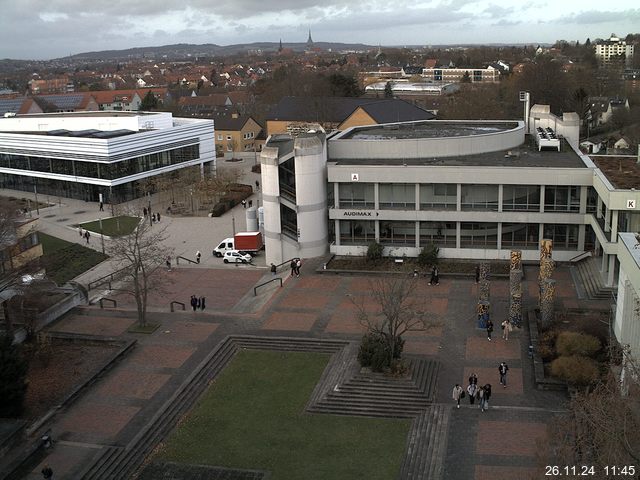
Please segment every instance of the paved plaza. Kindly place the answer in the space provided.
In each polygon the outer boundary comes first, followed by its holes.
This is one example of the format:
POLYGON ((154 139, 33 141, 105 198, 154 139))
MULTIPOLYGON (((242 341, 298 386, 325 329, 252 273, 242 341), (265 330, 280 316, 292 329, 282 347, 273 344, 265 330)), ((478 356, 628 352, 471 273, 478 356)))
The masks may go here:
MULTIPOLYGON (((315 272, 324 259, 304 262, 300 278, 292 278, 283 270, 284 288, 269 287, 254 300, 253 287, 272 277, 266 268, 225 266, 207 253, 217 240, 231 233, 228 214, 220 219, 163 217, 176 252, 187 256, 199 249, 204 253, 201 265, 182 265, 162 274, 166 290, 151 294, 150 319, 161 325, 152 335, 132 334, 126 331, 136 321, 131 301, 117 294, 109 295, 119 300, 117 309, 101 309, 96 305, 77 308, 49 327, 54 331, 138 340, 134 350, 50 421, 56 444, 26 478, 39 479, 44 463, 51 465, 58 479, 75 479, 104 447, 125 447, 211 351, 229 334, 241 334, 359 340, 364 329, 357 321, 354 300, 371 290, 368 277, 315 272), (169 311, 169 301, 176 300, 187 304, 190 294, 207 297, 206 311, 169 311)), ((564 394, 537 390, 534 381, 532 363, 527 354, 529 341, 527 330, 514 331, 508 341, 503 340, 498 327, 491 342, 475 324, 476 285, 472 279, 443 277, 439 286, 430 286, 421 278, 417 293, 425 299, 427 313, 441 325, 426 332, 412 332, 406 336, 405 353, 441 361, 435 401, 451 408, 443 479, 470 480, 526 479, 536 465, 536 444, 544 437, 546 428, 563 406, 564 394), (483 413, 465 397, 461 410, 454 409, 450 393, 455 382, 466 386, 468 376, 475 372, 481 384, 493 384, 490 409, 483 413), (499 385, 497 366, 502 360, 509 364, 508 388, 499 385)), ((94 219, 99 213, 96 204, 79 205, 72 202, 43 211, 42 230, 70 241, 79 241, 76 231, 56 218, 74 218, 76 222, 94 219)), ((568 268, 560 266, 553 276, 557 279, 557 308, 606 309, 606 303, 579 299, 568 268)), ((497 326, 507 313, 508 279, 494 279, 491 283, 492 315, 497 326)), ((534 305, 537 294, 537 268, 525 268, 524 305, 534 305)), ((108 273, 112 267, 107 261, 79 279, 82 283, 108 273)), ((241 216, 242 206, 234 210, 241 216)))

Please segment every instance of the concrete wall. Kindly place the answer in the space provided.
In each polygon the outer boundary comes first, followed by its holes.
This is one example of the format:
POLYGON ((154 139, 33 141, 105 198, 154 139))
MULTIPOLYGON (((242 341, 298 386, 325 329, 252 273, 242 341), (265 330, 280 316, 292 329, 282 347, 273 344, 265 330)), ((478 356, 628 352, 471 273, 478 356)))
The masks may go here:
POLYGON ((535 105, 530 109, 529 120, 529 133, 535 134, 537 127, 545 128, 550 127, 560 136, 565 137, 571 146, 577 150, 579 146, 579 136, 580 118, 575 112, 567 113, 563 113, 562 119, 550 112, 550 105, 535 105))

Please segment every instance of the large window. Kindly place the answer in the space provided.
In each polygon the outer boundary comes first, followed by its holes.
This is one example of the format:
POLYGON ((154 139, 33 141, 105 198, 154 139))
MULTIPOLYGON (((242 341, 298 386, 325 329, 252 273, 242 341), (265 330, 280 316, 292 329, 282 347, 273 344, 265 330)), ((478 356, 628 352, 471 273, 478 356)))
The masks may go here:
POLYGON ((539 224, 507 223, 502 223, 502 248, 519 247, 534 249, 538 249, 539 229, 539 224))
POLYGON ((393 184, 381 183, 379 186, 379 209, 396 209, 411 210, 415 209, 415 184, 393 184))
POLYGON ((461 198, 461 204, 462 210, 483 210, 498 211, 498 185, 487 185, 463 184, 461 188, 462 189, 461 198))
POLYGON ((503 211, 540 211, 540 187, 532 185, 504 185, 503 190, 503 211))
POLYGON ((298 231, 297 222, 297 215, 295 211, 286 206, 281 204, 280 206, 281 222, 282 233, 297 241, 299 235, 298 231))
POLYGON ((380 221, 380 243, 384 245, 407 246, 415 247, 415 237, 416 229, 415 222, 393 221, 380 221))
POLYGON ((280 193, 284 197, 294 202, 296 199, 295 176, 295 162, 294 157, 282 163, 278 166, 279 182, 280 193))
POLYGON ((594 187, 589 186, 587 190, 587 201, 586 212, 588 213, 595 214, 597 210, 597 203, 598 195, 594 187))
POLYGON ((456 247, 456 222, 420 222, 420 246, 423 247, 431 243, 432 243, 440 247, 456 247))
POLYGON ((578 246, 578 233, 579 229, 578 225, 554 224, 544 224, 544 237, 553 240, 553 248, 559 250, 575 250, 578 246))
POLYGON ((367 245, 375 241, 375 222, 368 220, 340 220, 340 241, 341 245, 367 245))
POLYGON ((420 184, 420 208, 423 210, 456 210, 457 206, 457 184, 420 184))
POLYGON ((580 202, 580 186, 551 186, 547 185, 545 188, 545 203, 544 208, 545 212, 579 212, 580 202))
POLYGON ((463 222, 461 225, 461 248, 497 248, 497 223, 481 223, 463 222))
POLYGON ((374 192, 374 185, 369 183, 339 183, 339 208, 358 208, 371 209, 375 207, 374 192))

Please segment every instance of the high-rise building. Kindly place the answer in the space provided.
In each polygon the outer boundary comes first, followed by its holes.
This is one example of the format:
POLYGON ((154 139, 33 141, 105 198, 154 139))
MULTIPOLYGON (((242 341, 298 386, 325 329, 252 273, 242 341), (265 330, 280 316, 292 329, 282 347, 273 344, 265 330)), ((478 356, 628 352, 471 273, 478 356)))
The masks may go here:
POLYGON ((623 58, 625 65, 630 66, 634 53, 634 44, 628 44, 612 33, 610 39, 597 42, 595 46, 595 53, 597 58, 602 65, 607 65, 623 58))

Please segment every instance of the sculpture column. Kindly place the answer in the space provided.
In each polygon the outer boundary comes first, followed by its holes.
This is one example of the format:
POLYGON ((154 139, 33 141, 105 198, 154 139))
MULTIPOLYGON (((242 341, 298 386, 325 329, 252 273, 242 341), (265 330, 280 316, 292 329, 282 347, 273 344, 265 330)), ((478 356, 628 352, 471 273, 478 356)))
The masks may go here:
POLYGON ((478 328, 486 328, 486 324, 490 317, 490 287, 489 280, 490 266, 487 262, 480 264, 480 274, 478 292, 477 317, 477 324, 478 328))
POLYGON ((518 250, 513 250, 510 255, 510 295, 509 318, 509 322, 515 327, 520 327, 522 319, 522 267, 521 262, 522 252, 518 250))

